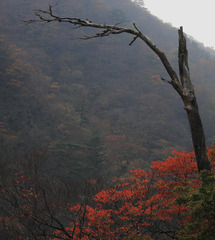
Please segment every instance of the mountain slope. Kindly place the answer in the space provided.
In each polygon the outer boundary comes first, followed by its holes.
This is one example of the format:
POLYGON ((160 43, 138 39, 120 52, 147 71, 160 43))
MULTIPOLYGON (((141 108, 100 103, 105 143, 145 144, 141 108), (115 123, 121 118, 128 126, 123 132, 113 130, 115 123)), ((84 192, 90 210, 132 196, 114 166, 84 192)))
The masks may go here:
MULTIPOLYGON (((129 47, 132 37, 125 35, 87 41, 80 40, 79 37, 95 32, 88 29, 74 29, 68 24, 35 24, 25 25, 21 20, 34 18, 32 9, 46 9, 51 0, 41 1, 10 0, 0 3, 2 13, 0 17, 1 21, 1 104, 0 112, 2 156, 6 159, 20 158, 25 153, 34 149, 47 148, 47 159, 46 167, 50 172, 69 177, 91 177, 100 175, 109 176, 122 175, 132 168, 146 168, 152 161, 165 158, 174 149, 192 149, 187 119, 180 100, 170 85, 165 84, 160 80, 160 76, 168 78, 159 60, 141 41, 137 41, 129 47)), ((124 25, 132 26, 133 22, 161 48, 166 52, 173 64, 177 69, 177 30, 168 25, 163 23, 144 9, 139 7, 127 0, 110 1, 98 0, 66 0, 62 2, 56 1, 55 11, 61 15, 84 17, 100 22, 115 23, 120 22, 124 25)), ((214 142, 215 87, 215 61, 208 51, 196 42, 188 40, 191 74, 197 94, 208 141, 210 143, 214 142)))

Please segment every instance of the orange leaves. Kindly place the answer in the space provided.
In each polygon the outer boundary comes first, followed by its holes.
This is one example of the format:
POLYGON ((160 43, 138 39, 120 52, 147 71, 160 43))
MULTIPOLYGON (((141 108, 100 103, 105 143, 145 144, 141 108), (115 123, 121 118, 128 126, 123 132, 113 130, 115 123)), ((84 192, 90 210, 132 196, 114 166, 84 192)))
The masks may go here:
MULTIPOLYGON (((71 234, 72 232, 73 238, 74 239, 80 239, 80 235, 82 240, 83 239, 92 239, 87 236, 93 235, 91 236, 93 236, 99 239, 100 239, 99 236, 101 236, 106 232, 109 236, 113 233, 110 231, 110 227, 114 224, 114 222, 111 218, 111 210, 107 210, 99 207, 92 207, 88 205, 83 205, 79 204, 72 206, 71 207, 69 203, 68 209, 75 218, 75 221, 70 222, 70 227, 66 228, 67 233, 71 234)), ((58 237, 63 237, 62 232, 63 231, 55 231, 55 235, 58 237)))
POLYGON ((93 208, 88 206, 87 211, 87 215, 90 225, 94 226, 92 227, 97 227, 97 229, 99 229, 106 225, 106 226, 110 226, 110 225, 114 224, 114 222, 111 218, 111 210, 100 209, 98 208, 93 208))
POLYGON ((51 89, 57 92, 59 91, 59 87, 58 82, 53 82, 53 85, 52 83, 50 87, 53 88, 51 89))
POLYGON ((7 138, 12 139, 17 139, 19 137, 15 135, 6 135, 7 138))
POLYGON ((55 98, 57 96, 53 93, 51 93, 47 95, 46 98, 49 99, 55 98))
POLYGON ((115 190, 108 190, 110 191, 106 190, 103 190, 97 194, 96 195, 94 199, 96 202, 105 203, 112 201, 113 201, 113 197, 115 192, 115 190))
POLYGON ((160 75, 159 75, 155 74, 157 75, 152 75, 151 78, 152 83, 156 85, 159 84, 165 85, 164 84, 164 83, 161 79, 160 75))
POLYGON ((23 189, 23 195, 22 193, 23 196, 28 198, 31 197, 36 197, 38 196, 34 194, 34 192, 33 188, 29 188, 31 189, 23 189))
POLYGON ((153 163, 151 169, 147 172, 140 169, 130 171, 135 175, 131 178, 122 180, 112 188, 107 190, 103 190, 96 195, 94 199, 96 203, 96 207, 92 210, 93 214, 89 220, 91 223, 95 224, 96 220, 101 221, 101 220, 110 227, 114 229, 114 236, 127 234, 129 230, 136 226, 138 226, 146 230, 152 224, 164 224, 168 223, 173 232, 176 230, 175 226, 171 226, 172 220, 179 227, 188 219, 185 217, 187 209, 183 204, 179 205, 174 204, 175 199, 177 197, 173 191, 175 186, 185 185, 189 185, 193 187, 199 187, 199 182, 194 153, 187 153, 173 152, 173 156, 168 158, 165 162, 158 161, 153 163), (110 221, 106 220, 110 216, 110 221))
MULTIPOLYGON (((56 93, 58 92, 60 88, 59 87, 58 82, 54 82, 50 85, 51 89, 52 92, 45 97, 48 99, 52 99, 56 97, 56 93)), ((49 81, 49 76, 48 79, 49 81)), ((46 78, 47 80, 47 77, 46 78)))
POLYGON ((14 135, 10 133, 9 132, 7 128, 6 128, 4 123, 2 122, 0 122, 0 136, 3 136, 9 139, 13 140, 18 139, 18 136, 14 135))
POLYGON ((126 136, 124 135, 108 135, 110 136, 106 136, 106 140, 110 142, 118 142, 126 139, 126 136))
MULTIPOLYGON (((30 179, 24 177, 23 173, 15 173, 14 176, 14 180, 16 185, 20 190, 20 198, 23 197, 23 199, 27 199, 28 202, 30 199, 37 198, 38 196, 38 194, 35 194, 35 192, 34 188, 29 186, 29 182, 28 182, 30 179)), ((25 207, 26 209, 26 206, 22 206, 25 207)))
POLYGON ((7 84, 13 86, 20 87, 25 83, 15 79, 11 79, 9 83, 7 84))
POLYGON ((208 148, 208 152, 209 158, 211 162, 212 172, 214 172, 215 174, 215 145, 212 146, 208 148))
POLYGON ((168 175, 172 178, 171 179, 175 178, 177 182, 177 177, 187 179, 187 176, 191 177, 194 174, 198 172, 197 167, 197 165, 195 161, 195 155, 193 152, 189 153, 183 152, 177 152, 173 151, 173 153, 174 157, 170 157, 164 162, 160 161, 154 162, 151 168, 152 170, 156 171, 158 175, 162 177, 167 177, 168 175))
POLYGON ((137 178, 147 177, 147 173, 141 169, 138 169, 134 170, 130 170, 131 173, 134 173, 137 178))
MULTIPOLYGON (((158 161, 153 163, 151 168, 147 172, 140 169, 130 171, 134 176, 126 178, 119 179, 115 185, 96 194, 93 200, 89 205, 82 203, 73 204, 69 203, 64 205, 63 209, 70 222, 66 221, 67 223, 65 227, 61 229, 54 229, 51 239, 80 239, 87 240, 96 239, 100 240, 117 239, 149 239, 150 235, 154 239, 159 239, 164 236, 167 228, 170 235, 174 236, 179 229, 189 222, 188 210, 184 203, 176 203, 177 194, 174 187, 181 186, 186 186, 195 190, 200 184, 198 177, 196 164, 194 157, 194 153, 187 153, 173 152, 173 156, 169 157, 165 162, 158 161)), ((36 200, 41 197, 36 195, 34 190, 31 186, 25 187, 24 183, 26 180, 20 172, 14 175, 17 186, 20 186, 23 198, 29 203, 35 202, 31 200, 36 200)), ((23 209, 24 213, 28 212, 29 216, 33 215, 31 205, 25 206, 24 204, 23 209)), ((53 205, 55 210, 61 210, 61 204, 53 205)), ((93 178, 90 183, 97 184, 93 178)), ((212 150, 208 154, 213 157, 212 150)))

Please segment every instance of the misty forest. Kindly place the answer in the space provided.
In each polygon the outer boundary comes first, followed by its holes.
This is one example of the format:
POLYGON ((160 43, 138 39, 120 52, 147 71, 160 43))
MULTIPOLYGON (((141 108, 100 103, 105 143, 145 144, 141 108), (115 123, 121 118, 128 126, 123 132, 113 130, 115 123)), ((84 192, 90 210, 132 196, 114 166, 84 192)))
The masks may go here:
POLYGON ((0 2, 0 179, 0 239, 6 240, 61 239, 108 240, 214 240, 215 236, 215 81, 215 49, 208 48, 183 32, 183 28, 177 29, 155 17, 137 1, 125 0, 8 0, 0 2))

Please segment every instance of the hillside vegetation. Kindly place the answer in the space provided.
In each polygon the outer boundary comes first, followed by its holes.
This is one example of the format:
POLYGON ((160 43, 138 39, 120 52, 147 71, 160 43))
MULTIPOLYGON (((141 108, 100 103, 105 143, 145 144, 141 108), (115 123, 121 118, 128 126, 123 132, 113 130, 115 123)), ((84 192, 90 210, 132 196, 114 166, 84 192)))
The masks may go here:
MULTIPOLYGON (((187 119, 181 101, 170 86, 162 81, 159 77, 168 78, 159 60, 142 42, 137 41, 132 46, 128 46, 132 39, 126 35, 85 41, 78 39, 92 31, 88 29, 74 29, 68 24, 31 24, 27 25, 22 21, 35 18, 32 9, 46 9, 48 5, 57 3, 54 9, 60 15, 74 16, 92 19, 97 22, 114 24, 120 23, 124 26, 131 26, 133 22, 163 50, 167 53, 174 66, 177 66, 177 30, 159 20, 144 9, 127 0, 78 0, 68 1, 28 0, 8 0, 0 3, 1 12, 0 19, 1 32, 0 37, 0 135, 2 160, 13 163, 24 158, 29 158, 29 153, 36 151, 43 151, 44 155, 43 170, 55 175, 71 178, 81 179, 102 176, 109 178, 126 174, 131 169, 141 168, 145 169, 149 167, 151 162, 164 159, 174 150, 188 150, 192 149, 187 119)), ((213 120, 215 116, 215 64, 214 53, 193 40, 189 39, 188 44, 190 67, 191 74, 197 95, 207 139, 209 144, 213 143, 215 128, 213 120)))

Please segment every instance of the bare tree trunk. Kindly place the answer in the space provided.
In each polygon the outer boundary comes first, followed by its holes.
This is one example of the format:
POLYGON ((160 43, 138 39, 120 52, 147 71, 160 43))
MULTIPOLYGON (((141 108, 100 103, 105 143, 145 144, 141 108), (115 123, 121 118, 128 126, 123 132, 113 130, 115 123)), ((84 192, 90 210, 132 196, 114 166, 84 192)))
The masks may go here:
MULTIPOLYGON (((204 131, 199 112, 197 102, 195 97, 191 102, 187 103, 188 102, 184 102, 186 112, 188 117, 189 123, 192 139, 194 149, 199 172, 205 169, 209 170, 211 169, 209 160, 207 152, 207 147, 206 147, 204 131)), ((182 96, 183 101, 184 101, 184 97, 182 96)))
POLYGON ((187 113, 194 150, 195 152, 198 169, 199 172, 205 169, 207 170, 211 170, 210 162, 208 157, 206 144, 204 131, 201 119, 199 112, 198 106, 194 90, 191 80, 190 75, 188 61, 188 52, 186 46, 186 40, 183 33, 183 29, 181 26, 178 32, 179 41, 178 54, 178 62, 180 78, 179 79, 177 75, 168 61, 164 53, 163 53, 154 45, 149 45, 152 50, 159 56, 163 64, 171 79, 171 81, 168 81, 179 94, 184 104, 184 107, 187 113))
POLYGON ((88 27, 96 29, 101 29, 102 31, 95 34, 91 36, 84 36, 82 39, 86 40, 99 37, 103 37, 108 36, 112 34, 118 34, 127 33, 134 36, 133 40, 131 41, 129 45, 132 45, 138 38, 144 41, 148 46, 160 59, 171 79, 171 81, 168 81, 162 78, 166 82, 170 83, 180 96, 184 104, 185 109, 187 113, 192 139, 193 144, 196 157, 197 164, 199 172, 205 169, 210 170, 211 168, 209 159, 207 153, 204 131, 200 116, 193 86, 190 77, 188 62, 188 52, 186 46, 186 40, 183 33, 183 29, 181 26, 178 32, 179 36, 179 41, 178 58, 179 70, 180 78, 176 73, 169 62, 165 54, 145 35, 133 24, 135 29, 120 27, 119 28, 118 24, 114 25, 98 24, 91 21, 73 17, 62 17, 56 16, 53 12, 52 6, 49 6, 49 10, 39 10, 35 12, 37 19, 33 20, 27 21, 27 23, 39 22, 48 22, 46 23, 55 22, 66 22, 71 24, 75 26, 75 28, 84 27, 88 27))
MULTIPOLYGON (((186 46, 186 40, 183 33, 183 29, 181 26, 178 32, 179 41, 178 54, 178 62, 180 78, 179 78, 166 57, 164 53, 159 50, 146 36, 139 32, 140 36, 139 36, 156 54, 160 59, 169 75, 172 80, 166 82, 170 83, 180 96, 184 104, 184 107, 187 113, 194 150, 195 152, 198 169, 199 172, 205 169, 207 170, 211 170, 210 162, 208 157, 206 144, 204 131, 201 119, 195 94, 193 86, 191 81, 188 62, 188 52, 186 46)), ((167 81, 163 77, 162 80, 167 81)))
POLYGON ((183 34, 183 30, 181 26, 178 32, 179 36, 179 40, 178 59, 180 77, 181 85, 181 90, 179 93, 183 101, 185 109, 187 113, 192 139, 194 149, 199 172, 200 171, 205 169, 209 170, 211 169, 209 159, 207 153, 207 149, 205 139, 204 131, 201 119, 199 112, 198 106, 194 90, 190 77, 188 62, 188 52, 186 46, 186 40, 183 34))

